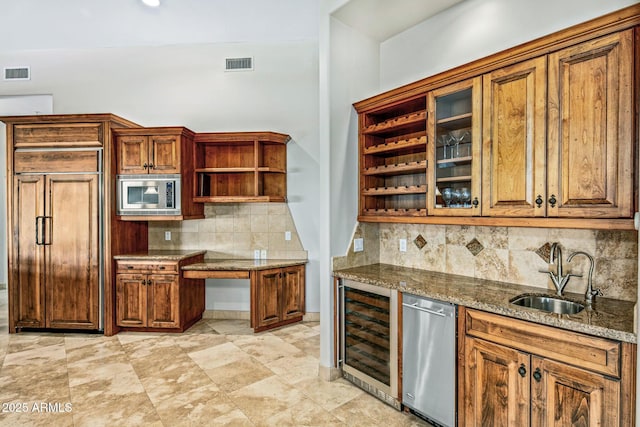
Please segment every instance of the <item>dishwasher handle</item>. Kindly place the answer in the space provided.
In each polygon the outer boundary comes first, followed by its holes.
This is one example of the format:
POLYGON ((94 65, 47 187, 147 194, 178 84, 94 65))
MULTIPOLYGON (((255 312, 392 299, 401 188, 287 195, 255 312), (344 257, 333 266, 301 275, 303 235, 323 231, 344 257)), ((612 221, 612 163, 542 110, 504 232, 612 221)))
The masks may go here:
POLYGON ((447 315, 442 308, 437 311, 434 311, 426 308, 420 307, 416 304, 418 304, 417 302, 413 304, 411 304, 403 303, 402 305, 407 308, 414 309, 431 314, 443 317, 447 317, 447 315))

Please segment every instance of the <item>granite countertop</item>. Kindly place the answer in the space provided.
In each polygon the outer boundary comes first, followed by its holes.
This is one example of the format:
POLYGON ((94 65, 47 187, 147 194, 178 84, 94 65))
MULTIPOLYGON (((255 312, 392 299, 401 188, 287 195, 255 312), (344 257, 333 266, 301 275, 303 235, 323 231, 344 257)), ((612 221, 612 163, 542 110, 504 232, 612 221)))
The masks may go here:
POLYGON ((206 250, 149 250, 147 251, 128 254, 115 255, 113 258, 117 260, 138 260, 147 261, 151 260, 160 261, 164 260, 169 261, 179 261, 194 256, 205 254, 206 250))
POLYGON ((214 270, 235 271, 260 270, 305 264, 309 261, 305 259, 261 259, 257 260, 251 259, 205 259, 203 263, 194 263, 183 267, 182 270, 189 271, 203 271, 214 270))
MULTIPOLYGON (((374 264, 334 271, 334 276, 435 299, 485 311, 587 334, 633 343, 637 343, 637 338, 634 332, 634 302, 598 297, 590 310, 586 309, 576 315, 562 315, 516 306, 510 303, 510 299, 524 293, 551 294, 552 291, 539 288, 424 270, 385 264, 374 264)), ((566 294, 567 298, 579 301, 584 301, 584 295, 576 294, 566 294)))

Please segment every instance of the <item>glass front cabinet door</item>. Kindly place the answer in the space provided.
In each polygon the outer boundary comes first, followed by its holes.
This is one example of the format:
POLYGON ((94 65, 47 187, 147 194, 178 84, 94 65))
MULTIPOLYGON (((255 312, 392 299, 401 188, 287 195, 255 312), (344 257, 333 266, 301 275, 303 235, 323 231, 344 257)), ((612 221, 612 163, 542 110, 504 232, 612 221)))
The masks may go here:
POLYGON ((481 135, 482 87, 481 78, 478 77, 431 91, 428 95, 427 132, 429 136, 428 163, 429 185, 427 193, 427 208, 430 215, 443 216, 479 216, 481 212, 481 135))

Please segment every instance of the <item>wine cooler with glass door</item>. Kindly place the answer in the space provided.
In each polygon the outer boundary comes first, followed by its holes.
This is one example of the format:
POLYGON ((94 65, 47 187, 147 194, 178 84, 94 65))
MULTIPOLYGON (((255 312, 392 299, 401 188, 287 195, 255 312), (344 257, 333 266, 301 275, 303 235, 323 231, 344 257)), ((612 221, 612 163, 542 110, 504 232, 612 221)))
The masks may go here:
POLYGON ((481 166, 480 161, 481 149, 480 145, 481 125, 481 78, 475 78, 429 92, 428 103, 428 132, 434 142, 428 154, 428 164, 433 166, 428 173, 434 173, 433 180, 434 184, 428 191, 428 211, 434 215, 472 216, 481 214, 480 203, 480 184, 481 166))
POLYGON ((338 285, 339 340, 339 365, 345 378, 376 397, 399 410, 402 408, 398 394, 398 303, 397 291, 348 280, 341 279, 338 285))

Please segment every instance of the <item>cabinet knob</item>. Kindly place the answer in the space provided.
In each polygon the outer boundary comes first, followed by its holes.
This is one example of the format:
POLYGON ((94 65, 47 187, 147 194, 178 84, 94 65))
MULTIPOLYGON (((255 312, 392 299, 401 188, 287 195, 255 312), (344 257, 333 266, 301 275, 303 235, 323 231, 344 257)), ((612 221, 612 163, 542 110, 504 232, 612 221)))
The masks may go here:
POLYGON ((552 194, 549 200, 548 201, 551 206, 551 207, 555 207, 555 206, 557 202, 556 196, 552 194))
POLYGON ((519 368, 518 367, 518 372, 520 375, 520 376, 524 378, 525 377, 527 372, 526 368, 524 364, 521 364, 519 368))
POLYGON ((143 168, 146 169, 150 166, 145 162, 143 165, 143 168))
POLYGON ((537 367, 532 376, 536 382, 540 382, 542 377, 542 375, 539 368, 538 369, 537 367))
POLYGON ((146 282, 146 285, 152 285, 152 282, 149 278, 146 282))
POLYGON ((477 197, 474 197, 473 202, 472 200, 472 204, 474 208, 478 208, 479 204, 479 201, 477 197))
POLYGON ((536 199, 535 198, 535 202, 537 206, 537 208, 540 208, 542 206, 543 200, 541 196, 542 195, 538 195, 536 199))
POLYGON ((148 165, 149 169, 155 169, 155 165, 152 163, 151 163, 148 165))

